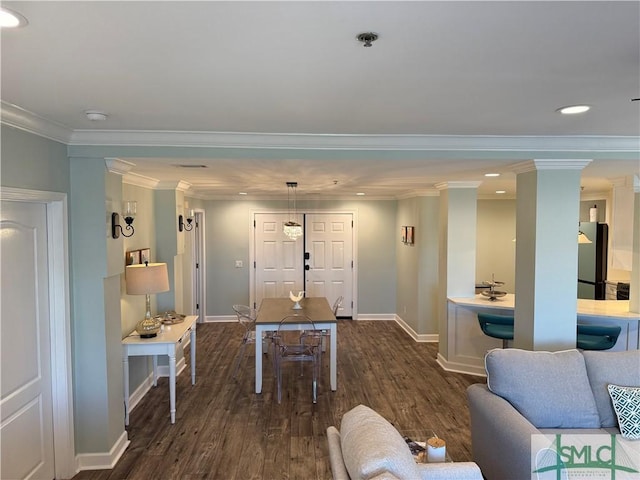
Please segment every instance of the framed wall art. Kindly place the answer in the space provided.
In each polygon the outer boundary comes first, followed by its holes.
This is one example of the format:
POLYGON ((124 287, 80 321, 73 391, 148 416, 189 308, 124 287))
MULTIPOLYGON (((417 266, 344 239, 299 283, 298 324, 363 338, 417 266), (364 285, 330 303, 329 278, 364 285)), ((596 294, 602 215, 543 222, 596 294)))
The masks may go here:
POLYGON ((410 245, 414 244, 414 226, 407 226, 406 229, 406 244, 410 245))
POLYGON ((133 250, 135 251, 130 251, 126 252, 125 257, 125 261, 127 266, 129 265, 133 265, 140 264, 140 250, 133 250))
POLYGON ((150 262, 150 248, 134 250, 126 252, 125 257, 125 263, 127 266, 130 265, 144 264, 146 262, 150 262))

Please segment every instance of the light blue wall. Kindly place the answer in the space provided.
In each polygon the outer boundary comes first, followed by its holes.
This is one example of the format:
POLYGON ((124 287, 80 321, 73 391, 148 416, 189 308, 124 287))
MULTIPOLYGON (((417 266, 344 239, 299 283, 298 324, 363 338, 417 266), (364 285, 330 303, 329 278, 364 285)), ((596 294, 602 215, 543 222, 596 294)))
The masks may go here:
POLYGON ((396 229, 397 273, 398 280, 397 295, 397 315, 418 334, 436 334, 438 330, 437 311, 438 269, 438 213, 439 197, 435 196, 407 198, 398 202, 397 224, 396 229), (408 245, 401 242, 401 226, 414 226, 414 245, 408 245))
POLYGON ((1 125, 1 148, 0 179, 2 186, 37 190, 69 193, 70 187, 70 169, 66 145, 10 127, 1 125))
MULTIPOLYGON (((248 303, 250 275, 249 268, 252 211, 287 211, 287 201, 234 201, 203 201, 206 219, 207 265, 207 316, 232 315, 231 305, 235 303, 248 303), (243 260, 245 268, 235 268, 234 260, 243 260)), ((395 249, 396 233, 396 201, 303 201, 297 203, 298 211, 325 210, 357 212, 358 232, 357 256, 358 260, 358 301, 359 313, 372 314, 395 313, 396 267, 395 249)))
MULTIPOLYGON (((137 202, 137 214, 134 220, 134 235, 128 238, 122 238, 122 249, 119 260, 121 264, 125 264, 125 252, 149 247, 151 263, 156 261, 155 208, 154 191, 150 189, 126 184, 122 184, 122 200, 132 200, 137 202)), ((121 320, 120 332, 122 339, 134 330, 137 323, 145 316, 145 295, 126 295, 125 273, 120 274, 121 320)), ((151 357, 135 356, 129 359, 130 392, 134 392, 151 373, 151 357)), ((156 296, 152 294, 151 299, 152 312, 157 312, 156 305, 156 296)))
POLYGON ((516 244, 513 240, 515 239, 515 221, 516 203, 515 199, 507 199, 503 200, 479 200, 477 212, 476 265, 476 283, 491 280, 495 274, 495 280, 506 282, 498 289, 511 293, 515 293, 515 252, 516 244))
POLYGON ((74 300, 72 305, 73 317, 74 356, 73 354, 76 452, 81 453, 109 451, 123 430, 122 417, 124 413, 122 402, 116 402, 116 386, 122 387, 121 349, 117 348, 121 338, 120 318, 119 271, 109 272, 109 265, 115 265, 112 252, 113 242, 107 247, 107 241, 119 242, 110 238, 108 215, 106 205, 120 200, 119 184, 106 171, 104 160, 96 159, 72 158, 71 163, 71 190, 69 211, 73 249, 70 256, 74 281, 72 287, 74 300))

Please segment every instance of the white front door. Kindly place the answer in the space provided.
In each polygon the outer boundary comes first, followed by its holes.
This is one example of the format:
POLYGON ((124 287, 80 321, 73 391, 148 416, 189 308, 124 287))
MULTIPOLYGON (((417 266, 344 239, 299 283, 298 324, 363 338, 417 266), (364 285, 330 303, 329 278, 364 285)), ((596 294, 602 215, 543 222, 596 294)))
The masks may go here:
POLYGON ((305 231, 306 253, 306 265, 305 280, 307 296, 326 297, 332 306, 341 295, 344 300, 336 315, 342 317, 352 317, 353 279, 353 214, 322 213, 322 214, 305 214, 305 231))
POLYGON ((289 220, 289 215, 285 213, 255 213, 254 218, 254 238, 252 280, 252 298, 257 308, 263 298, 287 297, 290 291, 297 292, 304 289, 306 296, 325 296, 332 305, 339 296, 343 296, 343 302, 337 316, 352 317, 354 313, 354 230, 352 213, 313 213, 299 214, 297 221, 304 224, 304 236, 295 240, 289 239, 283 232, 283 223, 289 220))
POLYGON ((0 479, 53 479, 55 475, 51 381, 50 331, 47 244, 47 213, 45 204, 2 201, 0 215, 1 295, 1 314, 0 321, 1 349, 0 446, 1 456, 0 479))
POLYGON ((284 213, 260 213, 254 215, 254 259, 255 263, 254 270, 255 279, 254 298, 255 307, 259 307, 263 298, 286 297, 290 291, 297 292, 304 289, 303 282, 303 241, 300 237, 296 240, 289 239, 283 232, 283 224, 289 220, 289 215, 284 213))

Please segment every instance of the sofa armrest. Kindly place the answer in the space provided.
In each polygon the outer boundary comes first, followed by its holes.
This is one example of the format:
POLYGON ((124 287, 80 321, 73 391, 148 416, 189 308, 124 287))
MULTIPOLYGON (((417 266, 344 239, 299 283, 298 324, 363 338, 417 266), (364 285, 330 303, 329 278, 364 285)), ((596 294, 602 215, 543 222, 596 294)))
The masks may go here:
POLYGON ((444 463, 436 463, 418 464, 420 470, 421 478, 427 480, 484 480, 481 471, 477 464, 473 462, 448 462, 444 463))
POLYGON ((475 384, 468 387, 467 394, 471 423, 472 452, 474 461, 478 464, 485 478, 489 480, 498 480, 516 478, 531 478, 531 435, 541 433, 508 402, 501 397, 492 393, 485 384, 475 384))
POLYGON ((351 480, 344 464, 341 447, 341 441, 340 432, 333 426, 327 427, 327 437, 329 449, 329 455, 331 471, 334 480, 351 480))

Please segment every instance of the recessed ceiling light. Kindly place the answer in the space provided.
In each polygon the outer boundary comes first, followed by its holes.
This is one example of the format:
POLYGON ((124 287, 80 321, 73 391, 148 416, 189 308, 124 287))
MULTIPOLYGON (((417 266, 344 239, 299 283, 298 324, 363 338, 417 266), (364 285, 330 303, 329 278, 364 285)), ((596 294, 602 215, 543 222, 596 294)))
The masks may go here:
POLYGON ((577 114, 587 112, 591 107, 587 105, 570 105, 572 106, 568 106, 562 107, 557 110, 556 111, 562 114, 577 114))
POLYGON ((85 114, 88 119, 92 121, 103 121, 107 119, 107 114, 103 112, 95 110, 88 110, 84 112, 86 113, 85 114))
POLYGON ((26 18, 20 14, 5 7, 0 7, 0 28, 16 28, 25 26, 29 23, 26 18))
POLYGON ((504 194, 507 192, 504 190, 496 190, 496 192, 494 193, 499 194, 504 194))
POLYGON ((501 175, 500 173, 487 173, 483 176, 488 177, 497 177, 501 175))
POLYGON ((366 194, 363 192, 359 192, 355 194, 358 196, 363 196, 366 194))
POLYGON ((240 192, 237 194, 242 195, 247 195, 247 192, 240 192))

